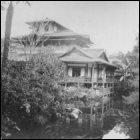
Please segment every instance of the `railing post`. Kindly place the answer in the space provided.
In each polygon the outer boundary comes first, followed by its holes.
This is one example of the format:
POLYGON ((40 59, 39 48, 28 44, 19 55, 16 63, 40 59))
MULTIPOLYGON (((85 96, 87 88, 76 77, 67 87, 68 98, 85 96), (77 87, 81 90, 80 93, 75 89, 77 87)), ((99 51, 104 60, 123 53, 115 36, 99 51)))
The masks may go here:
POLYGON ((78 93, 80 90, 80 80, 78 78, 78 93))
MULTIPOLYGON (((101 130, 103 128, 103 124, 104 112, 104 104, 102 99, 102 108, 101 121, 101 130)), ((104 96, 103 97, 104 99, 104 96)))
POLYGON ((102 104, 102 115, 101 116, 103 120, 104 110, 104 102, 103 101, 104 97, 103 95, 102 104))
POLYGON ((90 129, 92 129, 92 106, 91 104, 91 108, 90 119, 90 129))

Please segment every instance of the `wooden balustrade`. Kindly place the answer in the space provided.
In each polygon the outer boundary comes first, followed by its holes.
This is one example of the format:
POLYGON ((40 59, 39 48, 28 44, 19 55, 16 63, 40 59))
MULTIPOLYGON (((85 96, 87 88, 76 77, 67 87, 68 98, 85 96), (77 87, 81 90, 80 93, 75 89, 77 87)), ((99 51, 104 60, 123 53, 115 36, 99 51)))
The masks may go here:
POLYGON ((96 84, 97 87, 105 87, 103 88, 113 87, 114 79, 108 79, 105 81, 104 81, 101 79, 96 80, 89 77, 70 77, 68 76, 63 80, 59 82, 65 84, 70 83, 74 83, 81 84, 79 83, 84 84, 91 84, 92 85, 93 83, 93 88, 96 84))

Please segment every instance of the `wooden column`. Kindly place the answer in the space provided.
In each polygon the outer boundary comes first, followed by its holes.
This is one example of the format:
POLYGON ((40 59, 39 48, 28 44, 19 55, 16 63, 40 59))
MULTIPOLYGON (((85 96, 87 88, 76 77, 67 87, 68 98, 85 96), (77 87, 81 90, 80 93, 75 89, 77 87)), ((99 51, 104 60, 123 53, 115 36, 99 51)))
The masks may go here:
POLYGON ((104 65, 102 72, 103 84, 103 88, 105 88, 105 67, 104 65))
POLYGON ((91 75, 92 79, 91 77, 92 85, 92 93, 93 91, 93 86, 94 78, 93 80, 94 76, 94 63, 91 68, 91 72, 92 76, 91 75))
POLYGON ((101 119, 103 119, 104 113, 104 102, 103 101, 104 97, 103 95, 102 104, 102 112, 101 119))
POLYGON ((87 77, 90 78, 91 78, 91 74, 92 68, 90 67, 88 67, 87 72, 87 77))
POLYGON ((88 64, 86 64, 86 72, 85 76, 88 77, 88 64))
POLYGON ((87 77, 92 78, 91 76, 92 74, 92 64, 90 63, 88 63, 87 68, 87 77))
POLYGON ((106 66, 104 66, 104 83, 106 83, 106 66))
MULTIPOLYGON (((102 108, 101 121, 101 130, 103 128, 103 124, 104 112, 104 104, 102 100, 102 108)), ((104 99, 104 96, 103 97, 104 99)))
POLYGON ((113 93, 115 92, 114 87, 115 80, 114 75, 113 73, 113 81, 112 85, 113 93))
POLYGON ((65 63, 66 71, 66 75, 68 75, 68 67, 67 63, 65 63))
MULTIPOLYGON (((66 64, 65 62, 65 66, 66 70, 65 68, 66 74, 67 77, 68 73, 67 62, 66 64)), ((67 86, 67 79, 64 80, 65 90, 67 86)))
POLYGON ((110 100, 109 98, 109 110, 110 108, 111 97, 109 95, 110 100))

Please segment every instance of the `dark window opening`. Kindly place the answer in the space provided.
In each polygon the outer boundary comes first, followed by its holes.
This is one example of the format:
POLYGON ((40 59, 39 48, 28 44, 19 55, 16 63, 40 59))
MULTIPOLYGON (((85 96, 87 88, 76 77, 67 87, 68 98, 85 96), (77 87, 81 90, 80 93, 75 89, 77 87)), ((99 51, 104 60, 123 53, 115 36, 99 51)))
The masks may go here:
POLYGON ((79 77, 81 73, 81 68, 79 67, 73 67, 73 70, 72 77, 79 77))

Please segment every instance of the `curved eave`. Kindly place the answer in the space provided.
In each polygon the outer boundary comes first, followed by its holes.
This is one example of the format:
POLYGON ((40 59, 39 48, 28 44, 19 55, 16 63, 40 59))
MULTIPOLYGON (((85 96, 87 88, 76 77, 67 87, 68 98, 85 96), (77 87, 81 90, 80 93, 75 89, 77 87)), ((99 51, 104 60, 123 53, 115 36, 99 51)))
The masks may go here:
POLYGON ((12 37, 12 39, 10 40, 15 41, 20 41, 18 40, 23 41, 24 41, 28 39, 30 37, 37 36, 41 38, 39 39, 45 39, 43 38, 48 37, 48 40, 53 40, 53 39, 57 40, 58 39, 59 40, 60 39, 64 40, 62 39, 66 40, 67 38, 67 41, 70 37, 70 39, 73 38, 76 40, 76 37, 78 39, 79 38, 81 42, 85 43, 86 44, 93 44, 89 38, 87 38, 83 35, 79 35, 75 33, 64 32, 62 33, 56 33, 46 34, 48 33, 44 34, 35 34, 37 33, 25 35, 16 37, 12 37))
POLYGON ((110 63, 103 60, 99 59, 94 60, 86 58, 82 60, 81 60, 77 58, 60 58, 61 61, 65 62, 69 63, 67 62, 80 63, 99 63, 104 64, 111 67, 115 69, 116 69, 118 68, 114 65, 110 64, 110 63))

